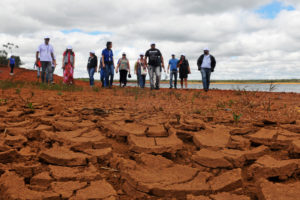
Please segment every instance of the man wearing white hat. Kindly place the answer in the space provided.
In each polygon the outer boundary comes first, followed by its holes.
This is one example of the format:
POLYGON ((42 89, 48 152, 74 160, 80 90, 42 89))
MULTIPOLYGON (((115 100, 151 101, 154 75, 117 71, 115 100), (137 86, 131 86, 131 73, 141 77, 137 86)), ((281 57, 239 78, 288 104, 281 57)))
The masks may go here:
POLYGON ((209 48, 204 48, 204 54, 202 54, 199 58, 197 62, 198 68, 202 75, 203 89, 204 87, 205 92, 208 92, 210 84, 210 78, 212 71, 213 73, 216 66, 216 61, 214 57, 215 56, 210 55, 209 50, 209 48))
POLYGON ((145 60, 147 63, 147 58, 149 59, 148 62, 148 67, 149 71, 150 81, 151 90, 155 89, 158 90, 159 90, 160 85, 161 73, 161 67, 163 67, 164 71, 165 72, 166 72, 164 64, 164 60, 160 50, 156 49, 155 44, 156 43, 151 43, 151 49, 148 50, 145 54, 145 60), (156 76, 156 81, 155 79, 156 76))
POLYGON ((45 42, 39 46, 37 51, 36 54, 36 62, 37 64, 40 60, 42 67, 42 71, 41 76, 42 82, 45 82, 45 78, 46 72, 51 73, 52 69, 52 62, 55 66, 56 64, 56 60, 54 54, 54 48, 49 44, 50 38, 51 37, 47 36, 43 38, 45 42))

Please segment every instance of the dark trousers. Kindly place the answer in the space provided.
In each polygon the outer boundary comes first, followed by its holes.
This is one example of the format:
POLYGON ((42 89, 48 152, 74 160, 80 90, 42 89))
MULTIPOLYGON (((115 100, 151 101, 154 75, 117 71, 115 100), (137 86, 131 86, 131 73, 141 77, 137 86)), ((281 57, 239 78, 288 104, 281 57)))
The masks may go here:
POLYGON ((174 78, 174 85, 176 89, 177 87, 177 82, 178 72, 176 71, 171 71, 170 74, 170 88, 173 88, 173 76, 174 78))
POLYGON ((10 64, 11 72, 9 73, 13 73, 15 65, 16 64, 10 64))
POLYGON ((128 71, 126 70, 120 70, 120 85, 123 83, 125 87, 127 83, 127 77, 128 71))
POLYGON ((41 79, 44 84, 46 78, 45 75, 46 77, 46 72, 48 72, 48 73, 52 71, 52 66, 51 62, 45 61, 41 61, 42 68, 41 79))

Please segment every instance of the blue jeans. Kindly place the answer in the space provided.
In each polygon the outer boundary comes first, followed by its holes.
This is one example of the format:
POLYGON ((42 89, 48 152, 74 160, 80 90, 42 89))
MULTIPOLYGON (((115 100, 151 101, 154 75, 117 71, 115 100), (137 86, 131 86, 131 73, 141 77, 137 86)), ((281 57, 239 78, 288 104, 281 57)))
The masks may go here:
POLYGON ((114 77, 114 66, 113 64, 107 65, 109 64, 105 64, 106 74, 106 82, 107 86, 111 87, 113 83, 114 77))
POLYGON ((102 87, 107 87, 107 79, 106 70, 103 68, 101 68, 100 73, 100 79, 102 83, 102 87))
POLYGON ((144 88, 145 87, 146 75, 142 75, 141 72, 141 68, 139 67, 137 71, 138 83, 138 85, 142 88, 144 88))
POLYGON ((94 86, 94 78, 95 68, 92 68, 88 69, 88 70, 90 82, 90 86, 94 86))
POLYGON ((50 69, 50 73, 47 69, 46 72, 46 82, 49 82, 47 81, 52 82, 53 82, 53 74, 55 70, 55 67, 52 66, 51 71, 50 69))
POLYGON ((45 80, 48 84, 48 80, 46 80, 47 78, 47 74, 52 71, 52 66, 51 62, 47 61, 41 61, 42 69, 41 75, 41 79, 44 84, 45 80))
POLYGON ((170 88, 173 88, 173 75, 175 80, 174 81, 174 87, 177 88, 177 82, 178 72, 176 71, 171 71, 170 74, 170 88))
POLYGON ((209 90, 210 83, 211 69, 207 68, 203 68, 201 69, 202 79, 204 91, 205 89, 206 91, 209 90))

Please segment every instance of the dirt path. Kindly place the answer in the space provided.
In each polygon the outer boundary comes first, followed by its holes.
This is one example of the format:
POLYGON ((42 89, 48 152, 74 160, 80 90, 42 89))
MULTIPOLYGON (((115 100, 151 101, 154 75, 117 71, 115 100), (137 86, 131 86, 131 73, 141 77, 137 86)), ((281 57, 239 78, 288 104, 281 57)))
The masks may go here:
MULTIPOLYGON (((260 93, 237 91, 214 91, 207 93, 199 91, 173 91, 167 90, 153 91, 131 88, 93 91, 87 88, 80 92, 63 92, 40 90, 25 87, 18 92, 14 89, 0 90, 0 199, 117 199, 126 200, 133 199, 244 200, 296 200, 300 194, 300 122, 299 118, 300 94, 260 93), (31 96, 32 91, 35 95, 27 101, 23 101, 31 96)), ((20 80, 32 80, 25 78, 34 76, 31 71, 20 80)))

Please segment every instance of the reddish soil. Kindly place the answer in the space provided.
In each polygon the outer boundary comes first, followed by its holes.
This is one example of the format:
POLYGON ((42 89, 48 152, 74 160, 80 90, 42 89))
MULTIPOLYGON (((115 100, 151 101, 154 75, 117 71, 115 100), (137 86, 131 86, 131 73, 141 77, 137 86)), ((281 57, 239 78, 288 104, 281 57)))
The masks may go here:
MULTIPOLYGON (((33 89, 26 86, 17 94, 15 89, 1 90, 0 99, 0 199, 103 199, 107 200, 116 199, 125 200, 138 199, 227 200, 297 200, 300 195, 300 95, 291 93, 269 93, 234 91, 213 91, 206 93, 196 90, 169 90, 151 91, 147 89, 127 88, 100 89, 96 92, 87 86, 80 92, 61 92, 33 89), (31 92, 35 92, 33 98, 23 101, 31 96, 31 92), (28 103, 32 103, 31 109, 28 103)), ((18 68, 13 80, 35 81, 35 72, 18 68)), ((7 68, 0 68, 1 80, 10 78, 7 68)), ((56 81, 62 79, 55 76, 56 81)))

